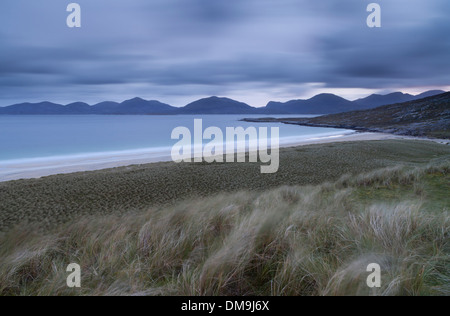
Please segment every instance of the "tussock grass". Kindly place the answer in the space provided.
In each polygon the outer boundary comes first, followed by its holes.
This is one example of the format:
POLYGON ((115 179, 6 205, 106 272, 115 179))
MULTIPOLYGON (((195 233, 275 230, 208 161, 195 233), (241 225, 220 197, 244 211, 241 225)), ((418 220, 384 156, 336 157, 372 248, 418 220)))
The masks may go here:
POLYGON ((286 186, 261 192, 243 191, 184 201, 139 212, 85 218, 48 232, 40 232, 32 226, 18 227, 0 236, 0 295, 450 295, 450 248, 449 239, 450 217, 445 203, 434 203, 432 186, 427 185, 431 177, 445 187, 449 182, 449 163, 444 161, 438 165, 417 168, 405 167, 386 168, 356 176, 347 176, 333 182, 307 186, 286 186), (67 289, 65 268, 72 262, 80 264, 82 269, 82 287, 78 289, 67 289), (367 266, 371 263, 379 263, 382 269, 382 288, 370 289, 366 286, 367 266), (373 191, 382 193, 376 199, 366 199, 361 196, 373 191), (384 199, 386 192, 394 195, 384 199))
MULTIPOLYGON (((335 182, 347 173, 350 177, 389 167, 384 173, 394 172, 397 165, 416 166, 450 159, 450 147, 423 141, 411 141, 389 140, 382 141, 335 143, 280 149, 280 170, 274 174, 261 174, 259 164, 250 163, 190 163, 184 164, 160 163, 46 177, 41 179, 0 182, 0 232, 4 232, 25 222, 38 224, 38 229, 47 230, 91 215, 125 214, 131 211, 142 212, 152 206, 173 205, 183 200, 207 197, 223 193, 233 193, 242 191, 263 192, 285 185, 292 186, 319 185, 325 182, 335 182)), ((384 175, 379 175, 379 179, 372 178, 369 174, 368 181, 384 181, 384 175)), ((447 192, 443 192, 441 200, 446 196, 447 192)), ((364 186, 364 178, 360 182, 364 186)))

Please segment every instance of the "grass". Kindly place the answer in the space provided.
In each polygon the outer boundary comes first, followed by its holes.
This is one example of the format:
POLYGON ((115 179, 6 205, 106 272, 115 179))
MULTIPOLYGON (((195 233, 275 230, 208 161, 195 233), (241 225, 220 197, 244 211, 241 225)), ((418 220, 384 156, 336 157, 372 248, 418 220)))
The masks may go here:
MULTIPOLYGON (((449 231, 450 225, 448 188, 450 177, 450 163, 447 156, 428 165, 415 166, 406 162, 401 166, 392 166, 357 174, 343 176, 320 184, 282 186, 265 190, 239 190, 235 192, 217 194, 202 198, 192 198, 128 213, 92 214, 52 229, 44 231, 31 224, 11 229, 0 237, 0 295, 450 295, 450 254, 449 231), (82 288, 70 290, 66 285, 66 266, 73 262, 80 264, 82 269, 82 288), (367 266, 371 263, 379 263, 382 269, 382 288, 370 289, 366 286, 367 266)), ((421 159, 418 154, 410 160, 421 159)))
MULTIPOLYGON (((354 142, 307 146, 282 149, 280 153, 280 170, 275 174, 261 174, 259 164, 238 163, 210 164, 203 163, 191 164, 162 163, 48 177, 36 180, 25 180, 0 183, 0 232, 5 232, 16 226, 26 223, 35 224, 41 230, 48 230, 84 217, 93 215, 126 214, 132 211, 140 213, 154 206, 173 205, 183 200, 201 198, 223 193, 231 193, 243 191, 262 192, 283 186, 294 186, 317 185, 327 182, 337 181, 344 174, 355 175, 398 165, 417 166, 450 158, 450 147, 427 142, 415 141, 373 141, 371 142, 354 142)), ((443 196, 438 199, 445 200, 445 191, 443 196)))

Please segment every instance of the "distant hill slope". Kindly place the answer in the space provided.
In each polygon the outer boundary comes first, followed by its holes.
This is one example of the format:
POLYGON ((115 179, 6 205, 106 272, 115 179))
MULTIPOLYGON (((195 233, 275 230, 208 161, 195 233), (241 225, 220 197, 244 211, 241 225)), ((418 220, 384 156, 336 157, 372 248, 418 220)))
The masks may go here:
POLYGON ((104 102, 91 106, 85 103, 79 102, 69 104, 65 106, 58 104, 48 102, 36 103, 28 103, 18 104, 6 107, 0 107, 0 114, 9 115, 78 115, 82 114, 113 115, 118 115, 122 114, 135 115, 168 114, 173 113, 178 109, 167 104, 162 103, 158 101, 149 101, 138 98, 135 98, 121 103, 111 102, 104 102))
POLYGON ((355 103, 360 105, 365 108, 368 108, 381 106, 391 104, 407 102, 414 100, 414 96, 409 94, 405 94, 400 92, 398 92, 385 95, 374 94, 365 98, 356 100, 355 103))
POLYGON ((354 101, 354 103, 359 105, 363 108, 372 108, 385 105, 407 102, 417 100, 428 97, 445 93, 445 91, 437 90, 431 90, 416 96, 409 94, 404 94, 400 92, 393 93, 385 95, 374 94, 368 97, 354 101))
POLYGON ((0 114, 21 115, 36 115, 59 114, 64 114, 66 108, 61 105, 49 102, 42 102, 40 103, 26 103, 18 104, 6 107, 0 107, 0 114))
POLYGON ((384 106, 369 110, 349 112, 312 118, 267 119, 246 119, 246 121, 261 122, 265 122, 276 121, 291 124, 296 124, 308 126, 341 128, 365 131, 390 133, 402 135, 421 136, 450 139, 450 93, 448 92, 439 95, 413 101, 384 106))
MULTIPOLYGON (((154 100, 149 101, 139 98, 135 98, 130 100, 125 101, 109 109, 108 106, 103 105, 103 111, 110 112, 107 114, 131 114, 135 115, 144 114, 169 114, 177 110, 177 108, 171 106, 154 100)), ((95 112, 96 110, 96 106, 93 106, 95 112)))
POLYGON ((332 94, 321 94, 307 100, 295 100, 289 101, 285 103, 275 102, 269 102, 266 107, 267 113, 294 114, 323 114, 345 112, 345 111, 354 110, 357 105, 350 101, 332 94))
POLYGON ((256 108, 241 102, 227 98, 213 97, 198 100, 176 110, 176 114, 331 114, 364 109, 373 108, 377 106, 412 100, 442 93, 445 91, 429 91, 425 93, 417 96, 400 93, 396 93, 384 96, 374 96, 368 98, 355 101, 350 101, 341 97, 331 94, 320 94, 308 100, 293 100, 285 103, 275 102, 269 102, 266 107, 260 108, 256 108))
POLYGON ((73 103, 66 105, 63 109, 64 114, 89 114, 91 110, 90 104, 89 106, 88 104, 81 102, 76 102, 74 103, 73 103))
POLYGON ((446 91, 435 90, 431 90, 416 96, 399 92, 383 95, 374 94, 363 99, 359 99, 355 101, 350 101, 332 94, 320 94, 308 100, 294 100, 283 103, 270 101, 265 108, 265 114, 333 114, 357 110, 361 110, 373 108, 384 105, 411 101, 444 93, 446 91))
POLYGON ((253 114, 258 111, 256 108, 252 107, 247 104, 227 98, 211 97, 198 100, 187 105, 183 108, 179 109, 179 113, 184 114, 253 114))

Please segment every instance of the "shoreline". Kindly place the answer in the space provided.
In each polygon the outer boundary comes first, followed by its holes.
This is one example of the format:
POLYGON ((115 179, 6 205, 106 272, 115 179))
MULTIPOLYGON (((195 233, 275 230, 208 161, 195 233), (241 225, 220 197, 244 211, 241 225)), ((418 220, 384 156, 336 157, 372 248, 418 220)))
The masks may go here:
MULTIPOLYGON (((280 148, 280 163, 278 172, 274 174, 262 174, 260 169, 262 162, 253 163, 187 163, 161 162, 83 172, 77 172, 56 175, 34 179, 0 182, 0 234, 24 223, 38 224, 40 229, 53 229, 77 219, 92 216, 112 214, 119 215, 142 211, 188 200, 197 200, 201 198, 239 192, 245 196, 249 192, 262 192, 282 187, 319 185, 337 181, 344 176, 354 176, 391 168, 439 165, 450 160, 450 146, 444 146, 434 142, 415 140, 345 141, 338 139, 342 142, 331 142, 322 144, 284 148, 280 148)), ((353 135, 359 138, 374 138, 374 135, 360 135, 353 135)))
MULTIPOLYGON (((153 148, 148 149, 99 153, 95 153, 86 155, 79 155, 17 160, 4 162, 0 167, 0 182, 3 182, 26 179, 35 179, 53 175, 93 171, 138 165, 172 161, 171 157, 167 152, 167 148, 153 148)), ((348 134, 333 135, 324 137, 315 137, 302 140, 291 140, 280 144, 280 148, 286 148, 311 145, 322 144, 346 142, 367 141, 400 139, 423 140, 417 137, 409 137, 383 133, 373 133, 367 132, 349 131, 348 134)))

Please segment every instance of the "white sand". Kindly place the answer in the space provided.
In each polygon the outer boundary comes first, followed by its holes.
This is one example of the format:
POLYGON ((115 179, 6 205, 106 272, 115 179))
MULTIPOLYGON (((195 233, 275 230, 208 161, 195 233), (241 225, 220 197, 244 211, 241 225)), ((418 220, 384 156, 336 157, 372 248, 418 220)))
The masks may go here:
MULTIPOLYGON (((171 161, 171 157, 167 155, 167 149, 157 152, 153 149, 148 151, 144 150, 137 151, 96 154, 81 156, 59 157, 36 159, 17 160, 9 162, 2 162, 0 166, 0 182, 22 179, 37 178, 51 175, 72 173, 77 172, 98 170, 126 166, 143 164, 167 161, 171 161)), ((355 133, 357 132, 343 135, 331 136, 320 138, 312 138, 300 141, 292 141, 288 143, 282 143, 279 147, 288 147, 339 142, 380 140, 395 139, 416 139, 411 137, 405 137, 388 134, 378 133, 355 133)))

